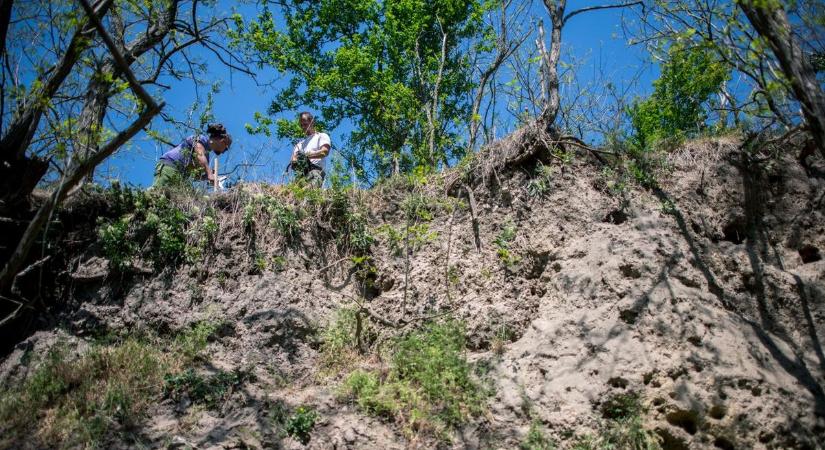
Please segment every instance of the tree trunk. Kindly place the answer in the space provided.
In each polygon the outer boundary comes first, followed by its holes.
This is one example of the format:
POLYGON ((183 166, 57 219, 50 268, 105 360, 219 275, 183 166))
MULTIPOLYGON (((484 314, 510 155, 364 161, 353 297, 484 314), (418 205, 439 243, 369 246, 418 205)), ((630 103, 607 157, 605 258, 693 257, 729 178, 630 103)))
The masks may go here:
POLYGON ((782 70, 791 83, 793 93, 802 106, 802 111, 821 154, 825 157, 825 96, 817 79, 815 70, 800 46, 791 33, 791 27, 785 12, 781 7, 772 7, 758 4, 752 1, 743 1, 738 4, 760 36, 766 39, 778 61, 782 70))
MULTIPOLYGON (((560 103, 558 69, 558 63, 560 58, 561 40, 561 32, 563 25, 564 12, 566 5, 566 0, 543 0, 551 20, 550 45, 549 51, 542 51, 542 73, 543 89, 546 96, 546 102, 539 118, 540 123, 544 129, 549 131, 553 126, 559 111, 560 103)), ((542 44, 541 48, 544 49, 542 36, 542 44)))
POLYGON ((0 60, 5 55, 6 39, 8 29, 11 19, 11 15, 13 0, 0 0, 0 60))

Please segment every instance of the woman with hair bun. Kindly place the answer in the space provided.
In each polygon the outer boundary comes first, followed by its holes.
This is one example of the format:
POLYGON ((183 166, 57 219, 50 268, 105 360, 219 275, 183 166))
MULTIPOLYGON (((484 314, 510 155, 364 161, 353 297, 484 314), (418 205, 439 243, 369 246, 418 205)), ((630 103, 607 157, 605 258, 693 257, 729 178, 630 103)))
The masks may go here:
POLYGON ((176 185, 180 185, 186 180, 193 178, 195 174, 203 170, 208 181, 213 182, 217 175, 210 170, 209 163, 209 152, 214 151, 218 156, 231 148, 232 138, 221 123, 208 124, 206 135, 192 135, 186 138, 179 144, 161 156, 156 166, 154 175, 153 188, 176 185))

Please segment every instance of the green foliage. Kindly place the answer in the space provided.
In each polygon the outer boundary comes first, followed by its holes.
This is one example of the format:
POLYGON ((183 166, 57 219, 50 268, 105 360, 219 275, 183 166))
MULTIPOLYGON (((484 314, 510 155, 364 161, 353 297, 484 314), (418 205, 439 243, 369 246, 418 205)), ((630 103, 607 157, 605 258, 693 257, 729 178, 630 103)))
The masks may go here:
POLYGON ((335 369, 345 368, 356 360, 356 355, 362 348, 370 345, 377 338, 377 334, 370 321, 363 317, 359 316, 359 310, 352 308, 342 308, 337 311, 335 321, 324 329, 321 335, 322 343, 321 349, 322 363, 326 368, 335 369))
POLYGON ((138 250, 136 243, 128 238, 130 227, 130 223, 133 216, 129 215, 119 218, 107 224, 102 224, 99 228, 98 233, 103 250, 115 270, 121 271, 127 268, 131 263, 138 250))
POLYGON ((641 415, 644 411, 638 394, 632 393, 614 395, 606 400, 602 405, 601 410, 604 417, 608 418, 608 422, 598 436, 585 436, 580 438, 573 448, 577 450, 598 450, 621 449, 644 450, 661 450, 661 437, 653 431, 645 429, 641 415))
POLYGON ((628 110, 633 128, 632 149, 638 152, 644 151, 659 140, 677 140, 704 127, 707 116, 704 106, 712 95, 719 91, 721 84, 729 78, 729 68, 707 49, 700 46, 684 47, 675 43, 669 50, 667 61, 662 65, 660 78, 654 82, 654 91, 649 98, 635 103, 628 110))
POLYGON ((504 224, 499 234, 494 241, 496 248, 496 252, 499 259, 504 266, 508 268, 512 267, 520 261, 520 258, 512 253, 509 247, 515 238, 517 230, 515 225, 510 222, 504 224))
MULTIPOLYGON (((293 75, 288 86, 277 93, 267 113, 272 116, 307 105, 319 111, 332 129, 345 120, 353 121, 354 129, 343 152, 347 162, 362 180, 390 175, 396 167, 405 173, 418 169, 432 171, 449 159, 461 157, 465 148, 458 139, 469 114, 469 94, 472 88, 472 67, 464 48, 469 40, 494 40, 494 33, 485 33, 482 17, 489 3, 476 0, 437 1, 433 0, 326 0, 310 3, 297 0, 283 2, 279 15, 266 9, 255 19, 246 23, 238 16, 230 36, 233 45, 251 54, 280 71, 293 75), (442 30, 447 34, 445 59, 441 65, 442 30), (432 98, 440 67, 443 71, 438 86, 438 98, 432 98), (431 126, 425 111, 437 111, 431 126), (280 20, 286 23, 286 31, 281 31, 280 20), (434 146, 430 152, 430 130, 434 146)), ((278 136, 292 136, 297 132, 292 121, 276 120, 278 136)))
POLYGON ((376 373, 359 370, 350 374, 343 387, 344 395, 354 398, 361 409, 368 413, 395 418, 401 421, 408 433, 427 430, 443 437, 449 427, 457 426, 466 421, 470 415, 480 414, 486 393, 471 377, 471 369, 464 356, 465 340, 463 327, 455 322, 427 324, 422 330, 411 332, 396 341, 393 348, 389 373, 385 377, 376 373))
POLYGON ((535 177, 528 181, 526 188, 529 196, 538 198, 545 197, 550 191, 552 184, 553 170, 552 166, 547 166, 539 163, 535 177))
POLYGON ((183 210, 172 202, 167 196, 153 192, 145 192, 114 184, 107 193, 115 218, 109 220, 101 219, 98 230, 103 251, 116 270, 124 270, 139 257, 151 260, 156 267, 178 263, 186 255, 199 258, 214 238, 218 230, 213 211, 205 217, 198 228, 192 231, 197 237, 193 241, 194 249, 188 246, 189 238, 187 234, 193 215, 183 210))
POLYGON ((200 321, 195 323, 192 327, 178 334, 175 338, 176 349, 188 360, 193 360, 197 358, 206 347, 210 338, 212 338, 221 327, 222 323, 215 321, 200 321))
POLYGON ((270 225, 277 230, 286 238, 289 240, 295 239, 298 235, 300 231, 300 212, 297 208, 291 207, 283 203, 276 198, 267 196, 263 198, 264 207, 270 219, 270 225))
POLYGON ((164 378, 164 394, 168 397, 179 401, 184 395, 195 403, 203 404, 213 409, 227 399, 234 389, 253 377, 250 372, 236 369, 230 372, 219 370, 214 374, 206 376, 201 375, 190 368, 180 373, 174 374, 167 374, 164 378))
POLYGON ((388 224, 384 224, 378 227, 377 232, 384 235, 393 254, 397 256, 403 255, 404 249, 408 247, 411 252, 416 252, 425 244, 431 242, 437 237, 437 233, 429 231, 429 225, 424 223, 408 226, 394 227, 388 224))
POLYGON ((522 450, 554 450, 555 448, 553 441, 545 436, 541 429, 540 422, 534 420, 531 424, 529 431, 524 440, 520 444, 519 448, 522 450))
POLYGON ((318 415, 312 408, 305 406, 299 406, 290 417, 286 420, 285 427, 285 431, 288 435, 293 437, 306 446, 310 439, 310 433, 315 425, 318 415))
POLYGON ((157 347, 141 340, 130 338, 109 346, 93 346, 89 352, 79 358, 73 357, 65 347, 58 346, 50 351, 26 382, 10 389, 0 399, 0 423, 4 424, 4 435, 0 440, 3 447, 23 439, 46 446, 60 448, 97 447, 108 430, 116 426, 132 426, 143 418, 160 381, 166 362, 163 352, 157 347))

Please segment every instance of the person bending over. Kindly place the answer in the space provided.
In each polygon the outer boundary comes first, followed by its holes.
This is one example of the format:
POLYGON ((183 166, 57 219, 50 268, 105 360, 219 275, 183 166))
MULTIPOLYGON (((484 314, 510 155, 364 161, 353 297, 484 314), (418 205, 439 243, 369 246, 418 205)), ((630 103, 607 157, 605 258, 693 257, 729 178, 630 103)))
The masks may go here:
POLYGON ((221 123, 208 124, 206 135, 192 135, 187 137, 179 144, 161 156, 155 168, 154 181, 152 187, 157 188, 167 186, 181 185, 186 180, 205 177, 210 182, 214 182, 216 175, 209 167, 209 152, 213 150, 217 156, 229 150, 233 139, 221 123))

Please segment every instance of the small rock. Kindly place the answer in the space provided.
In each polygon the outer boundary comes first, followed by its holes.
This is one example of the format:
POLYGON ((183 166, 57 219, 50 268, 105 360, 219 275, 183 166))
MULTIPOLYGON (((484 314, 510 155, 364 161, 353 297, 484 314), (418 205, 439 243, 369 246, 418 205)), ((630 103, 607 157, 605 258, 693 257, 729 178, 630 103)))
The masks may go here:
POLYGON ((344 441, 349 444, 351 444, 355 442, 356 438, 356 434, 354 430, 355 429, 349 428, 344 432, 343 437, 344 441))

